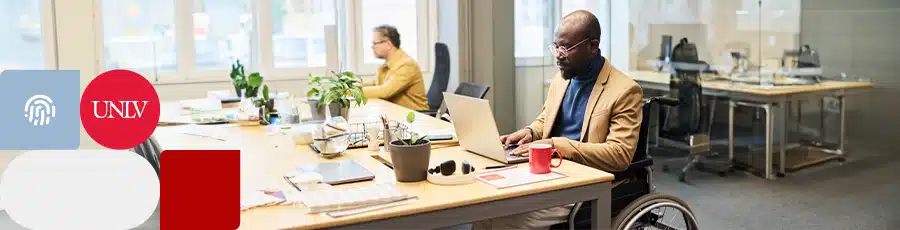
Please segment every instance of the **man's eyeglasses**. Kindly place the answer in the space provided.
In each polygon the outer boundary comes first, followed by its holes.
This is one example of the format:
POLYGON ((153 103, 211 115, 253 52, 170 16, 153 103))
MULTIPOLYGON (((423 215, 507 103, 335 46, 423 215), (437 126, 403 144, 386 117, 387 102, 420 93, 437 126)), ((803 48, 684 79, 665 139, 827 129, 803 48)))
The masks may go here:
POLYGON ((373 46, 387 42, 389 40, 379 40, 381 41, 376 41, 372 42, 372 46, 373 46))
POLYGON ((581 44, 589 40, 589 38, 585 38, 585 39, 573 45, 568 47, 564 47, 556 45, 557 44, 552 44, 548 47, 550 51, 551 54, 555 56, 560 56, 564 57, 567 56, 570 51, 581 44))

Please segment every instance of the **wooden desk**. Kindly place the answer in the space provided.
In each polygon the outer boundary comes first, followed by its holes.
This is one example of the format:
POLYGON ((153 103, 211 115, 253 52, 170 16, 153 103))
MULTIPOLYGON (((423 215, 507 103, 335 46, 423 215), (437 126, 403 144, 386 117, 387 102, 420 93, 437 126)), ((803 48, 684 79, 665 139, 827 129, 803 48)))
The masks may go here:
MULTIPOLYGON (((241 181, 243 192, 275 186, 285 189, 293 189, 283 181, 282 176, 301 163, 309 163, 353 159, 377 175, 375 180, 340 186, 353 186, 375 183, 391 183, 407 194, 417 196, 418 202, 339 218, 332 218, 323 214, 310 215, 305 212, 303 205, 264 207, 241 212, 241 229, 302 229, 335 227, 385 229, 424 229, 450 226, 584 201, 595 200, 594 222, 604 229, 610 227, 610 192, 613 175, 569 161, 563 163, 560 168, 553 170, 569 175, 565 178, 504 189, 497 189, 480 182, 459 186, 444 186, 431 184, 427 182, 409 183, 396 182, 393 171, 370 156, 374 154, 389 154, 382 152, 372 152, 365 149, 348 150, 343 156, 332 159, 321 158, 314 154, 308 146, 296 146, 289 135, 269 135, 263 126, 226 127, 216 126, 172 126, 158 128, 154 134, 163 149, 185 149, 236 148, 241 149, 241 181), (198 132, 216 136, 224 140, 180 134, 185 131, 198 132)), ((409 110, 380 100, 370 100, 367 106, 351 109, 351 123, 355 120, 364 119, 371 114, 386 113, 391 120, 402 120, 409 110)), ((495 161, 464 151, 457 147, 433 149, 430 162, 434 164, 447 160, 467 160, 481 168, 500 164, 495 161)), ((420 113, 410 128, 419 132, 452 128, 451 124, 420 113)), ((163 109, 177 109, 177 104, 165 104, 163 109)), ((517 167, 529 167, 525 163, 517 167)))
MULTIPOLYGON (((714 115, 715 101, 718 98, 728 99, 729 103, 729 155, 733 160, 734 146, 734 135, 733 131, 734 121, 733 111, 736 106, 748 106, 761 108, 766 111, 765 157, 763 178, 771 179, 785 174, 785 168, 798 169, 826 161, 833 160, 844 160, 846 156, 844 150, 844 145, 846 96, 863 92, 873 87, 870 82, 857 82, 825 81, 817 84, 807 85, 795 85, 767 87, 737 83, 725 80, 702 81, 703 94, 711 96, 713 100, 711 114, 714 115), (786 162, 786 122, 782 122, 780 127, 781 141, 778 168, 778 172, 774 173, 773 136, 776 112, 775 108, 779 107, 780 116, 787 118, 790 107, 792 103, 800 104, 804 102, 813 101, 821 102, 824 108, 826 97, 833 97, 839 99, 840 121, 840 136, 836 148, 824 148, 817 146, 800 146, 806 147, 813 152, 811 157, 790 162, 786 162)), ((633 71, 625 73, 639 83, 643 88, 664 91, 669 91, 669 74, 650 71, 633 71)))

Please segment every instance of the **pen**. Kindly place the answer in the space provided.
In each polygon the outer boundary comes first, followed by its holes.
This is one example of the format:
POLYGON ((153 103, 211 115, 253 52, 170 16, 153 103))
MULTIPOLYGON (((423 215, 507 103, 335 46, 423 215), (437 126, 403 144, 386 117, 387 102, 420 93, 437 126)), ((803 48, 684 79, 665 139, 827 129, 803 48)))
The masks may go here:
POLYGON ((286 176, 283 177, 288 183, 289 184, 296 189, 298 190, 296 191, 302 192, 302 190, 295 184, 286 176))
POLYGON ((514 167, 517 165, 496 165, 494 166, 488 166, 484 169, 496 169, 510 167, 514 167))

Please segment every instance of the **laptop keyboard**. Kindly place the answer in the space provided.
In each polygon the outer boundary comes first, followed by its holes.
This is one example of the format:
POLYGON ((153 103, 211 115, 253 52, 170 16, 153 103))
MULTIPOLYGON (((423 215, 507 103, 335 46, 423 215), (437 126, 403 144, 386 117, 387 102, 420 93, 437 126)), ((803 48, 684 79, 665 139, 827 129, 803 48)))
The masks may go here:
POLYGON ((526 158, 528 157, 519 156, 515 155, 511 155, 511 152, 517 148, 519 146, 514 145, 510 145, 505 151, 505 156, 506 154, 507 159, 512 160, 516 160, 526 158))

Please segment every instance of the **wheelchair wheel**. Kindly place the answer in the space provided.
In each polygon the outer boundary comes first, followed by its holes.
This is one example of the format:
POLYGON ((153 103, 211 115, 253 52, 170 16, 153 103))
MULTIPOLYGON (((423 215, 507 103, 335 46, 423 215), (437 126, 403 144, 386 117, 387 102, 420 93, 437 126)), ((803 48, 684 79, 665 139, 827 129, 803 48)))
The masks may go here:
POLYGON ((635 200, 623 209, 616 217, 613 223, 616 230, 649 229, 666 229, 689 230, 695 230, 699 228, 695 217, 687 204, 678 198, 667 194, 655 192, 643 196, 635 200))

